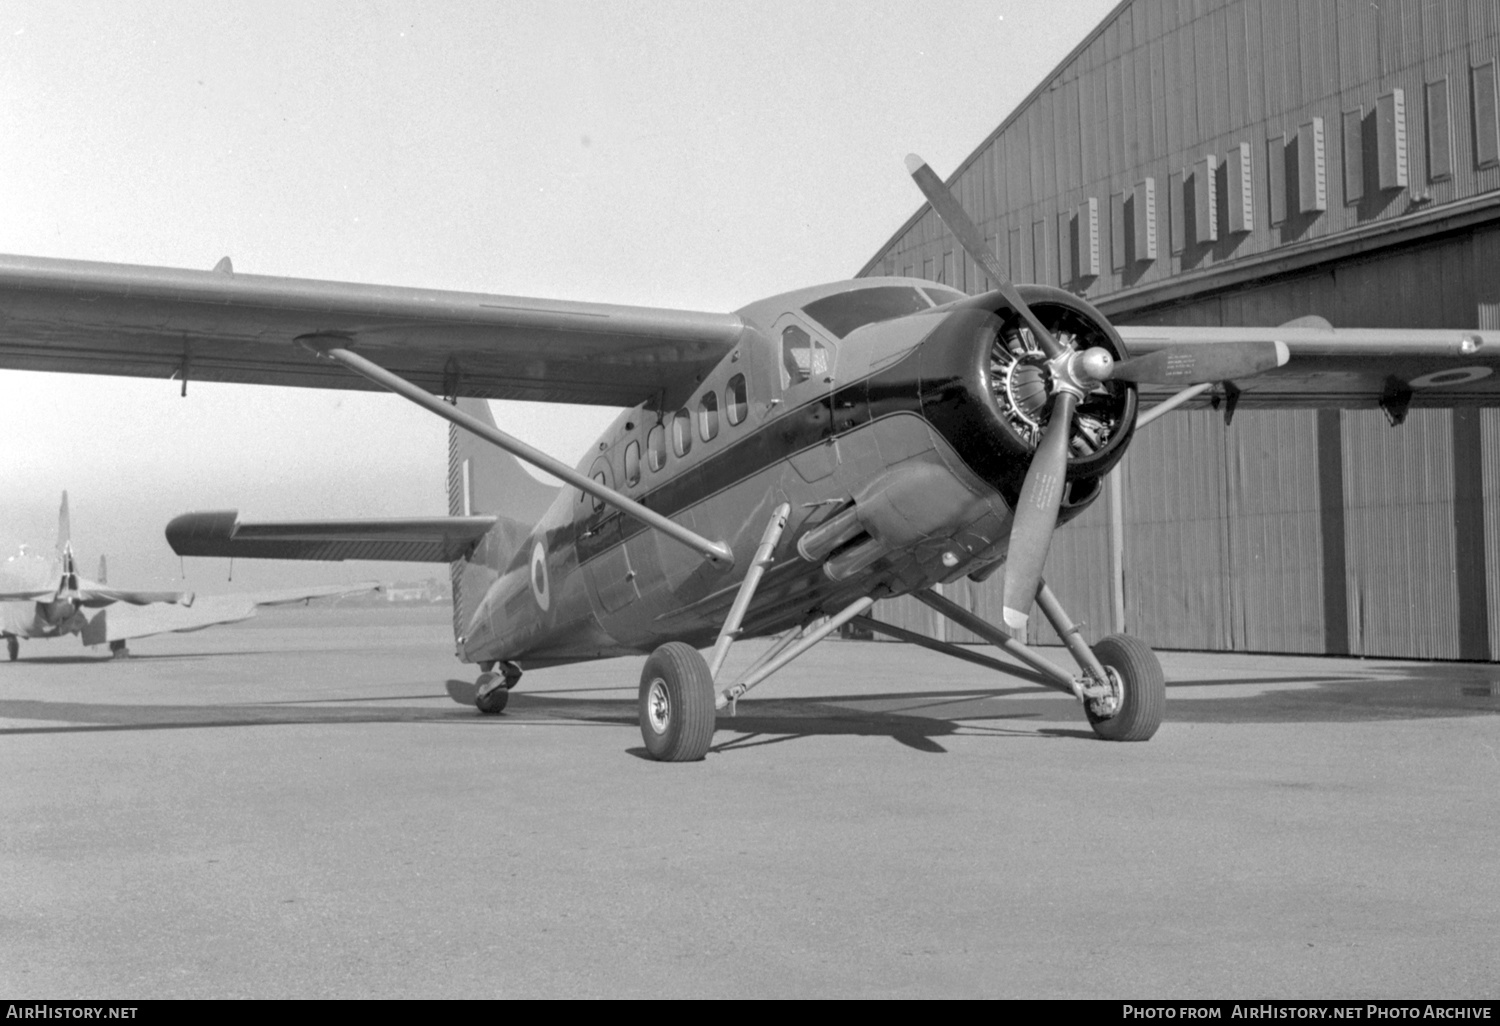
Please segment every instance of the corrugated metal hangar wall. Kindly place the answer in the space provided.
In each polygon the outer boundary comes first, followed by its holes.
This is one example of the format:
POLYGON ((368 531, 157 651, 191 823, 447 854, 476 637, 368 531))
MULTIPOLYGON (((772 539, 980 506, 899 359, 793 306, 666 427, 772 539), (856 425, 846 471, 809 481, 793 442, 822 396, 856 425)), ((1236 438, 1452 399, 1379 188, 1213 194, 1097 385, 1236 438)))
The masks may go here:
MULTIPOLYGON (((1483 0, 1132 0, 1121 4, 948 180, 1013 279, 1059 285, 1085 295, 1119 323, 1276 325, 1303 315, 1321 315, 1337 326, 1500 327, 1500 1, 1483 0)), ((1239 411, 1230 426, 1212 409, 1175 413, 1140 433, 1111 485, 1123 489, 1126 628, 1158 647, 1494 660, 1500 657, 1500 410, 1413 410, 1395 427, 1384 410, 1239 411)), ((1108 503, 1103 499, 1055 538, 1046 576, 1067 607, 1095 638, 1110 629, 1108 503)), ((860 273, 922 276, 976 292, 989 286, 925 206, 860 273)), ((883 604, 881 617, 950 640, 974 640, 909 599, 883 604)), ((949 595, 998 622, 998 578, 948 587, 949 595)), ((1034 641, 1053 641, 1041 617, 1033 617, 1034 641)))

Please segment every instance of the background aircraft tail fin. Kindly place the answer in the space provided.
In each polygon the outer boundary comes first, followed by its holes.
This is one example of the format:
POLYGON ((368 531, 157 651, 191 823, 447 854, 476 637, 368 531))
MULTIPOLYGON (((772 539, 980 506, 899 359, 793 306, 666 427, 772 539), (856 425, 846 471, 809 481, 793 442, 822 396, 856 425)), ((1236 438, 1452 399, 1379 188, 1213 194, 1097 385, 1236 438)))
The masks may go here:
POLYGON ((56 550, 60 561, 70 542, 70 517, 67 491, 63 490, 62 495, 59 516, 58 536, 56 546, 56 550))
MULTIPOLYGON (((498 578, 562 489, 539 482, 515 457, 451 424, 449 428, 449 514, 455 516, 486 514, 500 517, 488 540, 468 558, 451 563, 455 637, 462 635, 490 585, 498 578)), ((487 425, 496 426, 488 400, 460 397, 456 407, 487 425)))

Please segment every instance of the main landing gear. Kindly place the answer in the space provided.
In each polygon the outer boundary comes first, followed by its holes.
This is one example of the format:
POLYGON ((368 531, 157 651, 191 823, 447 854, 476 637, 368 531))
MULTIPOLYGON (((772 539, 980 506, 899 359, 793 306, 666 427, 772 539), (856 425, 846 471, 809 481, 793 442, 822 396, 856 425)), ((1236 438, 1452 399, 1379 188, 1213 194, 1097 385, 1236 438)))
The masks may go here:
POLYGON ((1080 673, 1072 675, 1006 632, 933 590, 914 592, 913 597, 1002 649, 1025 666, 1017 666, 871 618, 866 614, 875 600, 866 596, 854 601, 838 613, 787 632, 726 688, 718 675, 786 521, 787 507, 782 505, 773 518, 708 661, 689 645, 673 641, 654 650, 643 669, 638 696, 640 727, 647 751, 655 760, 673 762, 702 760, 711 746, 717 710, 728 707, 732 712, 740 696, 848 623, 997 669, 1071 695, 1082 703, 1090 725, 1101 739, 1120 741, 1144 741, 1152 737, 1162 722, 1165 708, 1165 681, 1161 666, 1151 649, 1137 638, 1112 634, 1090 648, 1045 582, 1040 583, 1035 600, 1079 666, 1080 673))
POLYGON ((131 654, 128 649, 126 640, 117 639, 109 642, 109 647, 112 658, 119 659, 129 658, 131 654))
POLYGON ((509 692, 516 686, 522 673, 521 667, 511 662, 481 664, 482 672, 476 682, 475 706, 481 713, 492 715, 500 714, 508 703, 509 692))
POLYGON ((13 635, 6 635, 6 645, 9 661, 15 662, 18 658, 19 652, 19 639, 13 635))
MULTIPOLYGON (((1090 725, 1101 739, 1121 741, 1145 741, 1152 737, 1162 722, 1165 709, 1165 680, 1157 655, 1141 640, 1121 633, 1108 636, 1090 649, 1044 580, 1037 589, 1036 602, 1082 671, 1074 677, 1016 639, 951 600, 931 590, 912 593, 913 597, 1015 657, 1036 672, 1024 675, 1045 686, 1071 694, 1083 703, 1090 725)), ((873 630, 893 636, 910 638, 910 632, 864 617, 860 624, 873 630)), ((923 638, 918 643, 973 661, 974 655, 944 642, 923 638)))

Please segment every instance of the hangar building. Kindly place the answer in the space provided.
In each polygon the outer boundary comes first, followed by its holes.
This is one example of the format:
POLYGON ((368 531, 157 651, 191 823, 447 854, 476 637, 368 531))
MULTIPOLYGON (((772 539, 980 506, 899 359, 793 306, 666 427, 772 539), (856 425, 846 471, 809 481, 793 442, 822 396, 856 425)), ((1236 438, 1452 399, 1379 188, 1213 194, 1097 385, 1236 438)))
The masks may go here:
MULTIPOLYGON (((1013 280, 1043 282, 1076 291, 1121 324, 1274 325, 1315 314, 1340 327, 1500 327, 1500 1, 1484 0, 1124 0, 947 179, 1013 280)), ((1140 433, 1110 485, 1123 509, 1121 603, 1111 602, 1110 500, 1102 499, 1054 539, 1046 576, 1070 612, 1097 638, 1123 615, 1125 629, 1162 648, 1500 660, 1500 410, 1408 409, 1397 387, 1379 408, 1237 412, 1227 427, 1222 409, 1173 413, 1140 433)), ((909 274, 980 292, 989 286, 925 206, 863 267, 862 275, 909 274)), ((885 603, 881 617, 949 640, 974 640, 908 599, 885 603)), ((983 584, 950 585, 947 593, 998 623, 1000 575, 983 584)), ((1034 640, 1053 640, 1037 615, 1034 640)))

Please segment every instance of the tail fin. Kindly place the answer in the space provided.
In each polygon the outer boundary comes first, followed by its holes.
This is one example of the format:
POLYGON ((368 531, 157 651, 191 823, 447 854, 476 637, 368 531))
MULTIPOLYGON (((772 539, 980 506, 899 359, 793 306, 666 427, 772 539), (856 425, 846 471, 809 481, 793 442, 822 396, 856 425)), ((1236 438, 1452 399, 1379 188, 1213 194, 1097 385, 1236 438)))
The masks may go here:
POLYGON ((70 544, 70 517, 67 491, 63 490, 59 515, 59 525, 56 549, 60 561, 70 544))
MULTIPOLYGON (((530 474, 516 458, 452 424, 449 428, 449 515, 493 514, 503 518, 494 530, 494 541, 480 546, 469 560, 455 561, 451 566, 455 636, 461 635, 490 585, 503 571, 561 489, 543 484, 530 474)), ((459 409, 487 425, 496 426, 487 399, 460 398, 457 403, 459 409)))

